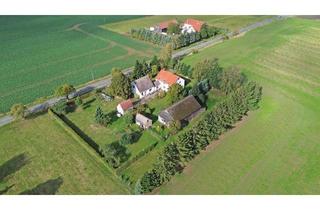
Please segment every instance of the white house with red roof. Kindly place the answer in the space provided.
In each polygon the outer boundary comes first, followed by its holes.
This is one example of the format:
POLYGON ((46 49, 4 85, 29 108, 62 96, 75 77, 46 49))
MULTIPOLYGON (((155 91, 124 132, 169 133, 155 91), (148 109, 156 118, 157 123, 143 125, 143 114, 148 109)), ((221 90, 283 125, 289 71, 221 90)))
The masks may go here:
POLYGON ((156 79, 155 84, 157 88, 162 90, 166 92, 169 90, 170 86, 171 86, 174 84, 178 84, 182 86, 183 88, 185 85, 185 80, 177 75, 169 71, 162 69, 158 74, 156 77, 156 79))
POLYGON ((131 109, 133 109, 133 104, 131 100, 132 99, 127 99, 129 100, 126 100, 122 102, 117 105, 117 110, 118 116, 121 116, 125 114, 125 112, 131 109))
POLYGON ((189 18, 188 20, 187 18, 182 26, 181 34, 182 33, 189 33, 200 32, 201 28, 204 23, 205 22, 201 21, 195 19, 189 18))

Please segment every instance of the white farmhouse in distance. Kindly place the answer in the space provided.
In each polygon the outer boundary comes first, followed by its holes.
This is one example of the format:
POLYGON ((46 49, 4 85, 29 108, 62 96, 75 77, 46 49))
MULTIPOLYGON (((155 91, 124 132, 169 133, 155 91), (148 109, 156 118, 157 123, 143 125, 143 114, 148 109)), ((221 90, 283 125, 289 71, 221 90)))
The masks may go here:
POLYGON ((201 21, 189 18, 190 19, 186 19, 181 28, 181 32, 182 34, 189 33, 200 32, 201 28, 204 23, 205 22, 201 21))
POLYGON ((158 74, 156 77, 156 79, 155 84, 157 88, 162 90, 166 92, 169 90, 170 86, 174 85, 172 84, 177 84, 181 85, 184 89, 185 84, 185 80, 182 78, 169 71, 162 69, 158 74))

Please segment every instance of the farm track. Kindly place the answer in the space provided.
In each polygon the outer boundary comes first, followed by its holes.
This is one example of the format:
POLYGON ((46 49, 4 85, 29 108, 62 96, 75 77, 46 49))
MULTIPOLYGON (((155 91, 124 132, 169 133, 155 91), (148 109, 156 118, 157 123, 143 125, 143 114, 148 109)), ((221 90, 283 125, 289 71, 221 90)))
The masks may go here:
POLYGON ((122 48, 126 50, 130 53, 132 54, 135 53, 142 56, 148 56, 148 54, 141 51, 136 50, 127 46, 120 44, 109 39, 104 38, 95 34, 88 32, 80 28, 81 25, 77 25, 72 29, 74 30, 84 34, 92 37, 114 45, 120 46, 122 48))

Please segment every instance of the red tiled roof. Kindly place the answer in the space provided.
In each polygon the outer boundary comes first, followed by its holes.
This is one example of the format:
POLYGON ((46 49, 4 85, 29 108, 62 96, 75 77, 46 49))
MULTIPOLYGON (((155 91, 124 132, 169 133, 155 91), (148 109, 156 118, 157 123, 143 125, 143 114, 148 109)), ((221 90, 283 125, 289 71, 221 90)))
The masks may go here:
POLYGON ((189 18, 189 20, 188 18, 185 22, 185 24, 189 24, 190 25, 198 32, 200 32, 201 28, 204 23, 205 22, 194 19, 189 18))
POLYGON ((131 99, 127 99, 129 100, 126 100, 122 102, 119 104, 122 108, 124 111, 128 110, 128 109, 133 107, 133 103, 132 103, 131 99))
POLYGON ((173 73, 169 71, 167 71, 163 69, 158 73, 158 75, 156 77, 157 80, 160 80, 166 83, 170 86, 173 84, 175 84, 179 78, 178 76, 173 73))
POLYGON ((172 23, 178 23, 176 19, 171 19, 173 20, 167 20, 169 21, 162 22, 158 24, 159 28, 162 29, 168 28, 169 24, 172 23))

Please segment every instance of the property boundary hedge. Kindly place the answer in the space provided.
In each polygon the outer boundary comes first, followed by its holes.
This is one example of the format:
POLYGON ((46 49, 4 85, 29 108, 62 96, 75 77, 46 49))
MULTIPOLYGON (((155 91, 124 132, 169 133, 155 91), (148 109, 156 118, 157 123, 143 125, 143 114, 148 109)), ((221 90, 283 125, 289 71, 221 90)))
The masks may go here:
MULTIPOLYGON (((56 114, 53 110, 49 109, 48 112, 49 116, 51 116, 67 133, 71 135, 71 137, 77 141, 82 145, 84 146, 84 147, 88 152, 96 157, 98 161, 99 161, 110 170, 108 171, 111 172, 116 177, 121 180, 117 173, 101 158, 101 154, 96 152, 96 150, 90 146, 93 150, 92 150, 85 145, 84 144, 84 143, 88 144, 88 142, 84 139, 63 120, 60 116, 56 114)), ((131 192, 131 189, 128 190, 131 192)))
POLYGON ((100 146, 95 142, 88 136, 79 128, 65 116, 63 115, 59 115, 53 111, 54 110, 49 109, 49 114, 54 117, 65 130, 71 135, 78 140, 78 139, 83 140, 93 149, 102 157, 103 157, 103 155, 100 150, 100 146))

